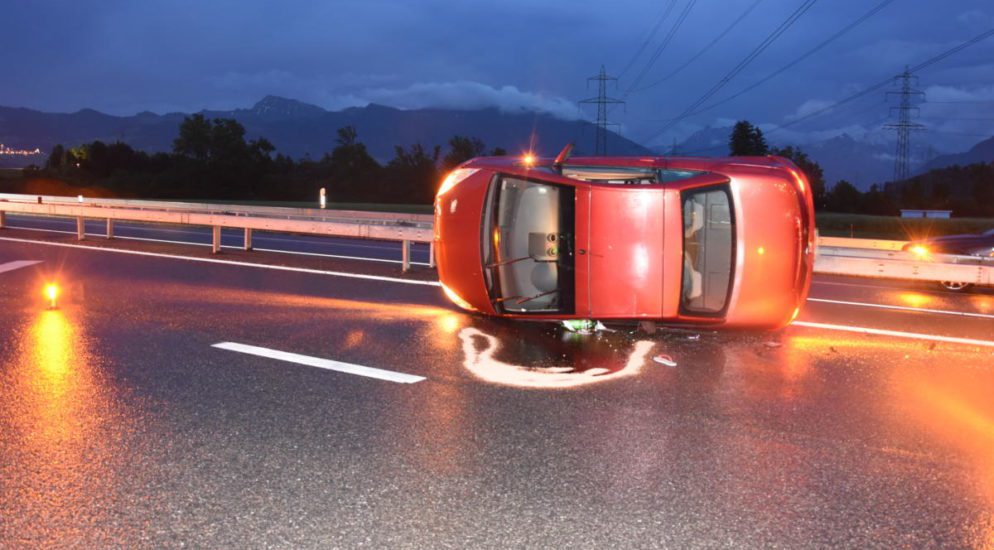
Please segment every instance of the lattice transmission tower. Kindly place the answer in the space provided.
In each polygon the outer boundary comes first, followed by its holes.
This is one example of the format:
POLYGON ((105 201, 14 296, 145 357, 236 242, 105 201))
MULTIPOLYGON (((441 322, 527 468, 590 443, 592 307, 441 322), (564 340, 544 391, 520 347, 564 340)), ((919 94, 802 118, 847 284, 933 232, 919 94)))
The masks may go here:
POLYGON ((889 101, 893 97, 898 97, 898 107, 891 107, 892 114, 896 111, 898 120, 894 123, 887 124, 883 128, 896 131, 897 136, 897 147, 895 160, 893 181, 902 181, 910 178, 910 136, 912 132, 924 130, 926 126, 912 121, 919 115, 918 104, 924 102, 925 94, 916 88, 918 81, 917 77, 911 74, 906 67, 904 72, 894 78, 895 83, 900 83, 900 91, 887 92, 886 96, 889 101))
POLYGON ((587 78, 587 84, 589 88, 590 81, 598 81, 598 96, 579 101, 582 104, 597 104, 597 113, 595 139, 595 154, 602 156, 607 155, 607 145, 608 127, 613 126, 618 127, 618 124, 609 123, 607 118, 608 112, 608 105, 619 104, 624 104, 625 102, 616 98, 612 98, 607 95, 607 85, 609 81, 614 81, 617 86, 617 78, 608 76, 602 64, 599 75, 587 78))

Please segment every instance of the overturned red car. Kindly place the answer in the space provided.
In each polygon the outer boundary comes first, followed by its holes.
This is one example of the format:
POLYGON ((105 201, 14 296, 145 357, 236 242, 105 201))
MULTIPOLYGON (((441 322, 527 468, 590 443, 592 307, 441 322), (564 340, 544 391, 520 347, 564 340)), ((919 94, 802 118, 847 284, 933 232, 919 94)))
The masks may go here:
POLYGON ((477 158, 463 164, 447 176, 436 196, 434 210, 435 245, 439 277, 447 297, 462 308, 494 316, 541 320, 588 319, 619 320, 651 320, 664 323, 750 328, 777 328, 790 323, 805 302, 814 262, 815 233, 812 194, 805 177, 789 160, 777 157, 686 158, 664 157, 596 157, 567 159, 568 148, 555 159, 524 157, 477 158))

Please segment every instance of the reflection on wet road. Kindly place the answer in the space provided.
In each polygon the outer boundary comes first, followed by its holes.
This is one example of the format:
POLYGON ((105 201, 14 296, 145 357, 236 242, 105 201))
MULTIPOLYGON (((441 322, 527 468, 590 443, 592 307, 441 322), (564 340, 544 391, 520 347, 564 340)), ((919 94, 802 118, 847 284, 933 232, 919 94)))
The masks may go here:
POLYGON ((0 359, 0 425, 4 434, 0 446, 2 451, 0 504, 3 514, 1 541, 13 546, 52 546, 75 540, 104 545, 120 543, 106 529, 112 519, 115 507, 127 504, 117 494, 117 468, 128 459, 120 445, 121 432, 130 430, 134 420, 117 406, 116 389, 104 376, 97 358, 91 352, 92 343, 85 333, 85 326, 77 311, 38 310, 3 340, 5 352, 0 359))
MULTIPOLYGON (((183 544, 198 547, 695 547, 991 547, 994 543, 994 358, 991 348, 793 327, 776 334, 667 330, 648 335, 628 325, 584 337, 547 324, 501 322, 460 312, 444 301, 439 289, 285 272, 0 243, 0 262, 42 258, 44 269, 0 273, 0 505, 0 547, 159 547, 183 544), (212 349, 225 340, 424 376, 427 381, 409 386, 212 349), (49 267, 61 273, 66 291, 62 309, 47 311, 37 292, 49 267), (657 354, 671 355, 678 365, 668 368, 651 360, 657 354)), ((953 330, 958 322, 979 338, 986 322, 891 311, 864 315, 829 304, 804 314, 843 323, 845 316, 882 327, 953 330)), ((898 297, 931 307, 974 311, 972 298, 959 299, 898 297)), ((863 288, 828 298, 857 301, 899 291, 863 288)))

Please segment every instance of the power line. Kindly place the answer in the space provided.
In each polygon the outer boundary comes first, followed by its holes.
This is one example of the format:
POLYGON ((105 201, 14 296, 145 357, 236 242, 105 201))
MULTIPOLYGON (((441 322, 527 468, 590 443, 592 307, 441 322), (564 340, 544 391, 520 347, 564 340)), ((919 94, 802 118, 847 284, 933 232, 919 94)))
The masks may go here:
POLYGON ((817 0, 805 0, 799 7, 744 58, 705 93, 681 113, 662 128, 645 139, 647 143, 692 113, 712 97, 770 46, 815 4, 817 0))
POLYGON ((708 51, 720 41, 728 34, 758 6, 764 0, 756 0, 751 4, 736 19, 703 48, 681 65, 662 78, 653 82, 634 91, 639 92, 652 88, 672 78, 681 72, 708 51))
POLYGON ((593 104, 597 104, 597 114, 595 140, 595 154, 602 156, 606 156, 607 152, 607 129, 610 125, 607 120, 607 106, 610 104, 623 104, 624 101, 613 98, 607 96, 607 83, 610 81, 617 81, 616 77, 608 76, 603 64, 598 75, 587 79, 588 83, 593 80, 598 82, 598 95, 594 98, 589 98, 581 101, 578 103, 593 104))
MULTIPOLYGON (((892 78, 888 78, 861 91, 851 95, 839 101, 801 117, 780 125, 766 133, 770 134, 813 118, 849 102, 879 90, 888 85, 892 82, 892 78)), ((908 72, 915 73, 933 65, 966 48, 984 40, 994 35, 994 29, 990 29, 960 44, 908 69, 908 72)))
POLYGON ((672 40, 676 33, 683 24, 690 12, 698 0, 690 0, 685 6, 667 35, 657 48, 624 94, 626 97, 635 89, 658 59, 662 53, 672 40))
POLYGON ((703 107, 687 116, 693 116, 707 111, 713 108, 731 101, 769 81, 805 60, 882 10, 888 5, 894 2, 894 0, 884 0, 855 20, 800 56, 796 58, 779 69, 734 94, 703 107))
POLYGON ((994 98, 989 100, 954 100, 940 101, 930 100, 925 103, 932 104, 981 104, 994 103, 994 98))
POLYGON ((621 72, 619 78, 623 77, 643 52, 670 14, 678 1, 676 0, 670 0, 667 6, 665 6, 660 16, 640 46, 621 72))

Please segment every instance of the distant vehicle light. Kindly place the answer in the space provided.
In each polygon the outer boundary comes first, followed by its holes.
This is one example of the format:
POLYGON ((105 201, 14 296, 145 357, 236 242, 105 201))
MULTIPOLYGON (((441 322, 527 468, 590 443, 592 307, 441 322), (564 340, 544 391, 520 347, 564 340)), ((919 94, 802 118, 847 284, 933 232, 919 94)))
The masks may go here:
POLYGON ((758 246, 757 253, 760 255, 764 255, 765 253, 765 247, 761 246, 759 248, 758 246))
POLYGON ((472 168, 461 168, 452 171, 443 181, 438 191, 436 196, 441 196, 456 186, 457 184, 471 176, 478 171, 478 169, 472 168))
POLYGON ((52 283, 45 285, 44 291, 44 295, 49 300, 50 308, 55 309, 57 306, 57 300, 59 293, 59 288, 57 284, 52 283))
POLYGON ((476 311, 476 309, 457 294, 445 285, 441 283, 441 287, 448 298, 456 305, 465 310, 472 311, 476 311))
POLYGON ((908 251, 920 258, 925 258, 929 255, 930 251, 928 247, 924 245, 912 245, 908 251))
POLYGON ((522 162, 525 166, 530 167, 534 166, 536 162, 536 158, 534 154, 529 152, 530 153, 525 153, 522 157, 522 162))

